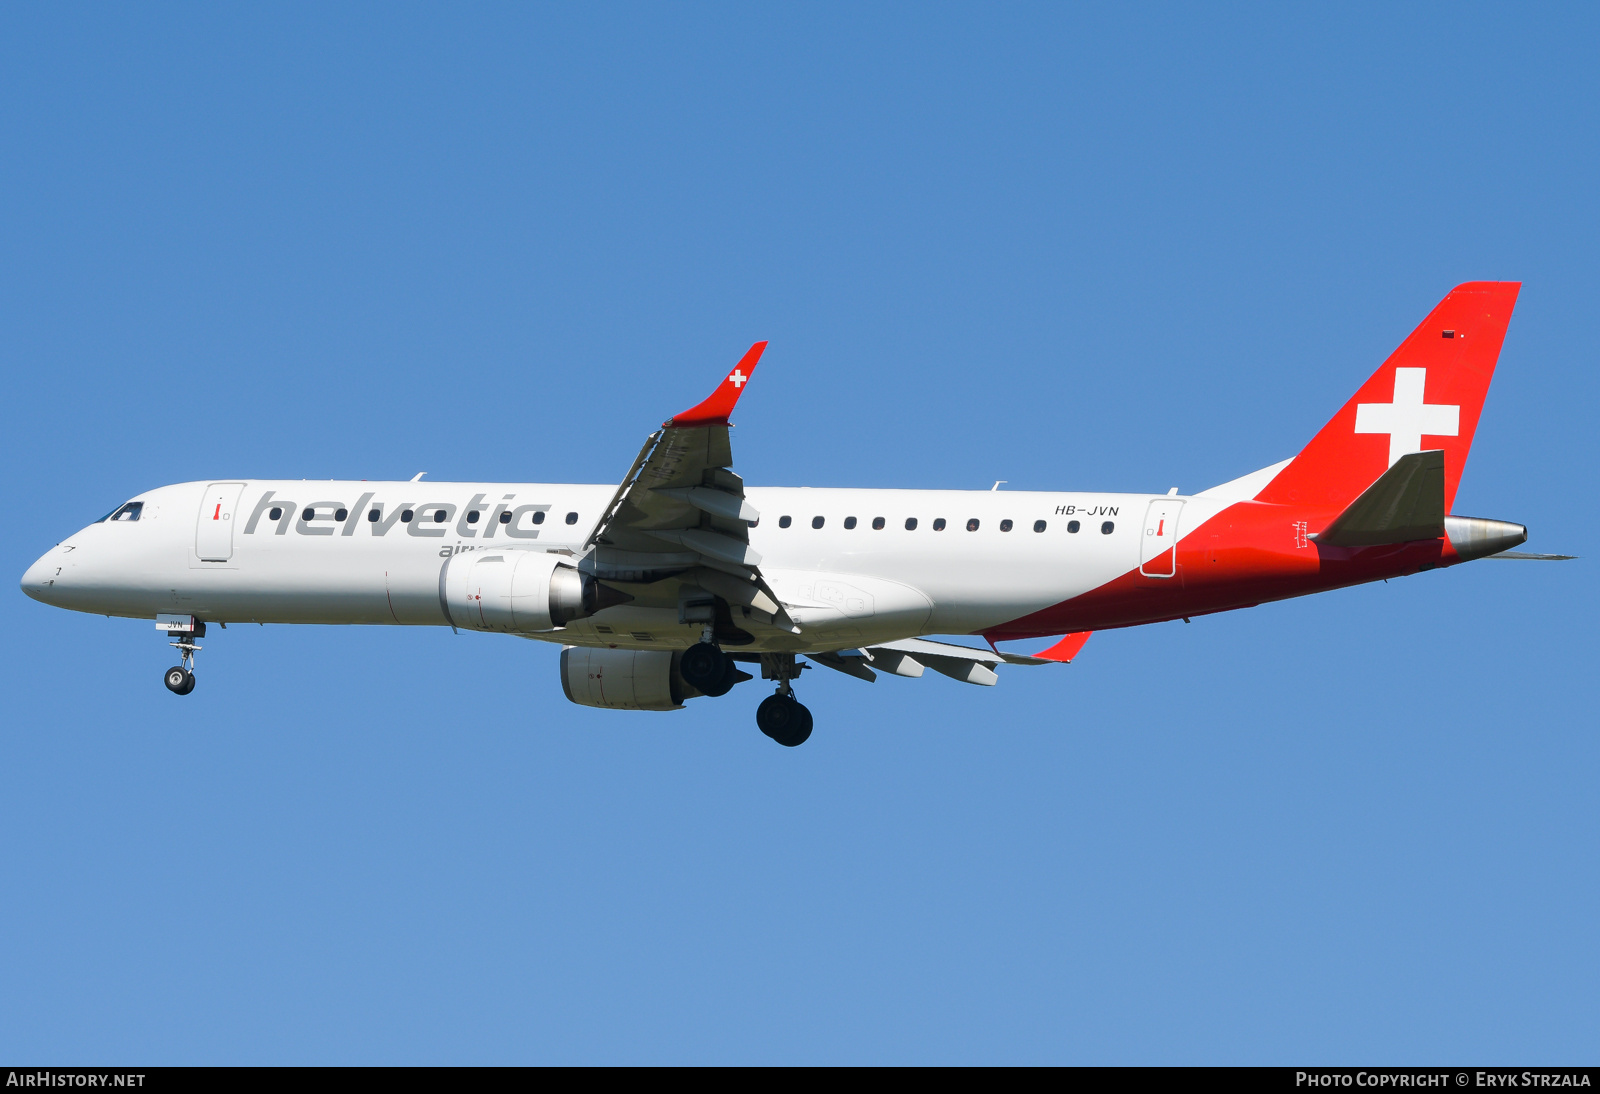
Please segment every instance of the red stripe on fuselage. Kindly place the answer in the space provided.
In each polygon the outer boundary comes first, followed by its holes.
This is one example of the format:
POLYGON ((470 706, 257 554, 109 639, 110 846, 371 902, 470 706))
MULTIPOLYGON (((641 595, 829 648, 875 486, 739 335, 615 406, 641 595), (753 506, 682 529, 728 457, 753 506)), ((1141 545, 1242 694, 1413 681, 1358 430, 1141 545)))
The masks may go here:
POLYGON ((1157 578, 1141 574, 1137 567, 1100 587, 1037 612, 983 631, 991 641, 1042 637, 1064 633, 1118 628, 1230 610, 1452 565, 1459 560, 1446 539, 1374 547, 1346 548, 1318 544, 1306 536, 1306 530, 1326 527, 1335 514, 1309 514, 1296 507, 1243 501, 1226 509, 1183 537, 1176 547, 1176 571, 1173 577, 1157 578))

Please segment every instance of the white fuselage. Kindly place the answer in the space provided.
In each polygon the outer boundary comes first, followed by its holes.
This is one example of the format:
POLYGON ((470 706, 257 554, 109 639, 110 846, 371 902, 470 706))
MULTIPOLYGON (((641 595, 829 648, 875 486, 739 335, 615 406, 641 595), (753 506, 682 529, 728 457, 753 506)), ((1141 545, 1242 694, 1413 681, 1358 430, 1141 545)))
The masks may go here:
MULTIPOLYGON (((58 606, 102 614, 146 618, 170 612, 218 622, 453 625, 444 601, 444 573, 452 558, 466 552, 525 550, 580 556, 615 487, 565 484, 237 480, 179 484, 145 492, 138 521, 105 521, 87 526, 41 558, 23 579, 29 594, 58 606)), ((748 488, 746 497, 761 516, 748 533, 762 572, 801 630, 800 636, 751 625, 757 649, 824 649, 926 634, 978 633, 1087 592, 1139 567, 1147 514, 1160 509, 1188 530, 1227 506, 1230 498, 1066 492, 944 491, 748 488)), ((680 622, 676 607, 639 598, 549 632, 525 635, 566 644, 646 649, 683 647, 699 640, 701 627, 680 622)))

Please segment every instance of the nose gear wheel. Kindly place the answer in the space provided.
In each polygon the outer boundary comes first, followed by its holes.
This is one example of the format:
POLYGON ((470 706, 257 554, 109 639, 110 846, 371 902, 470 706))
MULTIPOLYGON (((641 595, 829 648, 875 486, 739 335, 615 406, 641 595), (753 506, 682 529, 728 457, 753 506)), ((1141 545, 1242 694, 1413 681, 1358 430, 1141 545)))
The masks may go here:
POLYGON ((205 636, 205 624, 201 622, 196 624, 192 634, 180 631, 168 631, 169 636, 178 640, 168 643, 180 652, 182 663, 167 670, 163 681, 168 690, 178 695, 187 695, 194 690, 196 682, 193 670, 195 655, 201 648, 194 640, 205 636))

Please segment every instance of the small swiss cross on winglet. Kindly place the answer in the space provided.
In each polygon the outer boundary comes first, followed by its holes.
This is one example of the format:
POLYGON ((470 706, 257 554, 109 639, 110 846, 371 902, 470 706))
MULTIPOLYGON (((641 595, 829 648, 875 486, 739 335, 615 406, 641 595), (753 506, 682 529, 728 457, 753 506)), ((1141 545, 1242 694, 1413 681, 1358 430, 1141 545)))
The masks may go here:
POLYGON ((691 409, 676 415, 664 423, 665 427, 684 427, 726 425, 744 387, 748 382, 768 342, 762 341, 753 344, 738 364, 724 379, 707 399, 691 409))

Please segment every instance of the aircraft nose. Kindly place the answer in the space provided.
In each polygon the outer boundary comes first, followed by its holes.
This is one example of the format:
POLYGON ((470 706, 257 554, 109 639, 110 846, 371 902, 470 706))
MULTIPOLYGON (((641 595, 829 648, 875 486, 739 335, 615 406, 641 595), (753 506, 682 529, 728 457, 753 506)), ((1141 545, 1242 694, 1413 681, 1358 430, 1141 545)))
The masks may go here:
POLYGON ((56 548, 39 559, 27 569, 21 580, 21 589, 27 596, 45 603, 53 603, 52 593, 55 579, 59 566, 54 557, 60 548, 56 548))

